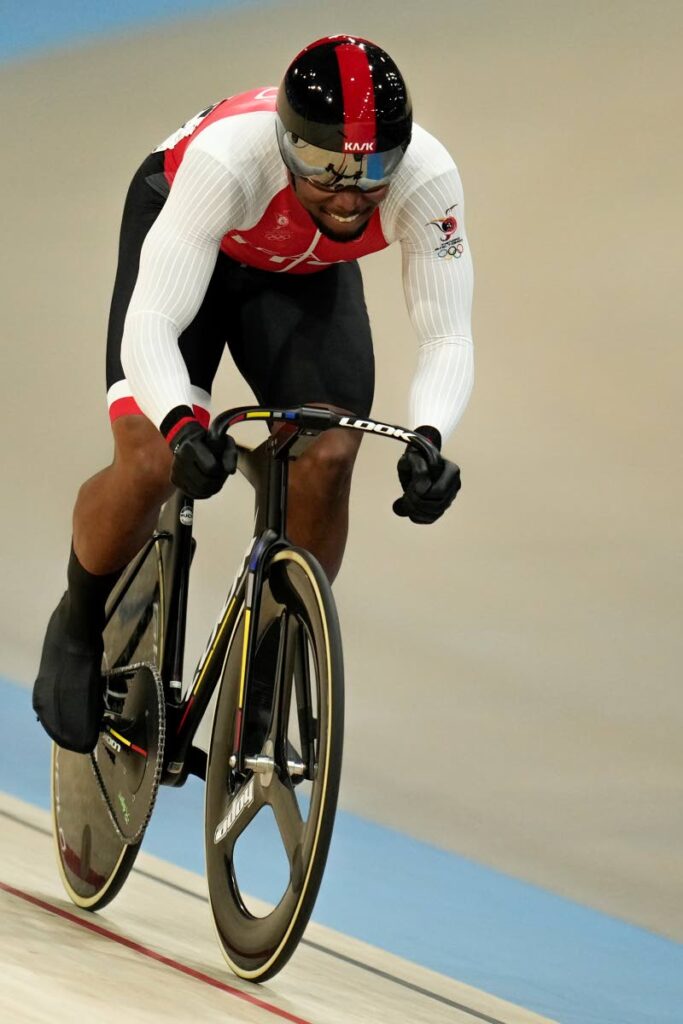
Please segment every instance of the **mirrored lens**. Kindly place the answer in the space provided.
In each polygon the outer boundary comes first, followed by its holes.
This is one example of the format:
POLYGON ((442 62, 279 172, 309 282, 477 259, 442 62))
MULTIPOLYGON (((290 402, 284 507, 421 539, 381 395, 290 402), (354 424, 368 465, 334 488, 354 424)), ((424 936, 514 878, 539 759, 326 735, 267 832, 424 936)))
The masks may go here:
POLYGON ((337 189, 347 187, 356 187, 362 190, 376 189, 388 183, 399 164, 404 154, 400 147, 386 152, 365 154, 343 153, 320 149, 307 143, 290 133, 284 133, 281 142, 285 163, 293 173, 325 188, 337 189))

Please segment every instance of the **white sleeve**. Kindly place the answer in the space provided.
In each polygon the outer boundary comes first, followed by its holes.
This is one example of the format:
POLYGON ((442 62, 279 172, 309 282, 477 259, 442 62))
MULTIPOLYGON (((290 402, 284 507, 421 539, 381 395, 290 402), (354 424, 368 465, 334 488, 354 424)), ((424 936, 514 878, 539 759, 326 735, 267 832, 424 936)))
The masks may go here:
POLYGON ((197 313, 208 287, 223 235, 243 219, 246 202, 241 186, 221 162, 201 148, 190 146, 174 179, 168 199, 144 241, 137 280, 125 321, 121 355, 122 364, 133 394, 143 412, 158 426, 170 410, 178 406, 193 406, 189 376, 178 346, 178 338, 197 313))
POLYGON ((438 145, 438 154, 427 153, 428 158, 439 164, 438 174, 412 176, 414 184, 403 187, 397 195, 392 227, 402 246, 404 292, 410 318, 418 339, 418 363, 410 394, 411 426, 431 425, 439 430, 444 440, 454 429, 466 407, 473 385, 473 351, 471 325, 473 278, 472 260, 464 225, 464 199, 461 181, 456 167, 440 145, 428 136, 430 149, 438 145))

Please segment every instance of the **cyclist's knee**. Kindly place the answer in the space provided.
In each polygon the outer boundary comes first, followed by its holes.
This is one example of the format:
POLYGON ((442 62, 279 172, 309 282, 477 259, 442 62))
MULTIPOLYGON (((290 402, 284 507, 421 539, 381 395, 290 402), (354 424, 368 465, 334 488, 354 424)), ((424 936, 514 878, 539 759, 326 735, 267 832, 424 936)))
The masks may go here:
POLYGON ((305 490, 310 495, 317 493, 338 498, 348 493, 361 436, 342 430, 331 430, 321 435, 295 464, 297 482, 301 490, 305 490))
POLYGON ((114 464, 118 473, 124 476, 128 485, 134 488, 139 494, 148 496, 150 500, 164 501, 172 492, 173 488, 170 482, 172 455, 167 443, 154 425, 143 416, 126 416, 114 421, 112 427, 115 440, 115 457, 114 464))

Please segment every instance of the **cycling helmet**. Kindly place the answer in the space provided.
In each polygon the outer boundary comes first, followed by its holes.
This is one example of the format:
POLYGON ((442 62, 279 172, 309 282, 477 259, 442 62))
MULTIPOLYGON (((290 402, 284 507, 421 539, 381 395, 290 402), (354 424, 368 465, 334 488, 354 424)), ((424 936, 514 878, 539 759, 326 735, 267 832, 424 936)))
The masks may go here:
POLYGON ((412 125, 412 107, 407 87, 396 65, 386 52, 372 42, 346 34, 322 38, 307 46, 289 66, 278 91, 276 129, 281 155, 290 172, 331 190, 352 187, 368 190, 385 186, 398 166, 410 142, 412 125))

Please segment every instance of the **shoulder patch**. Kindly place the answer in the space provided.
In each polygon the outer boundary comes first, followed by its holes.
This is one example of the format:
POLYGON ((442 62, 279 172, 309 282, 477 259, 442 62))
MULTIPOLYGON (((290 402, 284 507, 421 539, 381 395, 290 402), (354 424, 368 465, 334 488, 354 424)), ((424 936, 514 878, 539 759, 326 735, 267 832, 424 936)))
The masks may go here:
POLYGON ((425 226, 434 225, 440 233, 439 245, 434 250, 439 258, 456 259, 460 257, 465 249, 462 237, 458 236, 458 220, 451 212, 459 205, 456 203, 446 209, 443 215, 427 222, 425 226))

